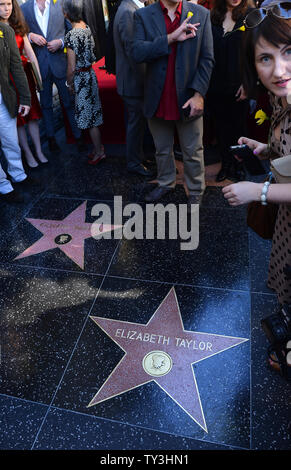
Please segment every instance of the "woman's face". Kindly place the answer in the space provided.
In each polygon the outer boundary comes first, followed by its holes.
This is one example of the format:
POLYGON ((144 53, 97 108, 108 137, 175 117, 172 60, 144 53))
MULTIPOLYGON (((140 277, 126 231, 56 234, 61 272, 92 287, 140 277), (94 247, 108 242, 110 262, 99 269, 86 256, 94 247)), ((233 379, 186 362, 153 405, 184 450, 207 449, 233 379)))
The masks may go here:
POLYGON ((286 97, 291 94, 291 45, 281 44, 277 47, 268 42, 264 38, 260 37, 255 47, 255 64, 259 79, 266 88, 278 97, 286 97))
POLYGON ((12 0, 0 0, 0 19, 6 23, 11 15, 13 6, 12 5, 12 0))
POLYGON ((228 9, 233 9, 238 6, 242 3, 242 0, 226 0, 226 4, 228 9))

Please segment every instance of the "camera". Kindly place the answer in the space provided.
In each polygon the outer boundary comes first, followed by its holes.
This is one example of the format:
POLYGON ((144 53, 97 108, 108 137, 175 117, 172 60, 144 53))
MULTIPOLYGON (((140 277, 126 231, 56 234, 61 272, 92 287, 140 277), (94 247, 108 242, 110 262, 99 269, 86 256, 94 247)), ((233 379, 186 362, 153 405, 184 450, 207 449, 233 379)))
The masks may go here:
POLYGON ((232 155, 237 157, 242 160, 245 167, 248 172, 252 175, 261 175, 266 173, 266 171, 260 160, 246 144, 241 144, 243 145, 235 145, 230 147, 230 151, 232 155))
POLYGON ((284 306, 280 309, 278 313, 269 316, 262 320, 261 319, 261 324, 262 328, 266 335, 269 341, 276 344, 280 343, 286 339, 291 335, 291 304, 284 304, 284 306))

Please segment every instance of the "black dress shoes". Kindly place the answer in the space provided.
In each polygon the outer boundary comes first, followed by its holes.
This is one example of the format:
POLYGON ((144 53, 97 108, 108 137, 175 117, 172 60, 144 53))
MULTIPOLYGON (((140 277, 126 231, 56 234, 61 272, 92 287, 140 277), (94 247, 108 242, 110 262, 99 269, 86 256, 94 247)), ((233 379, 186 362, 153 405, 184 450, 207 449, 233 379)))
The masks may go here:
POLYGON ((32 176, 27 176, 26 179, 23 180, 19 182, 13 182, 13 185, 15 185, 18 187, 23 187, 23 188, 35 186, 39 186, 40 184, 40 183, 37 179, 30 177, 32 176))
POLYGON ((20 203, 24 202, 24 198, 15 190, 5 194, 0 194, 0 200, 1 200, 8 203, 20 203))
POLYGON ((167 194, 173 192, 174 190, 174 188, 170 188, 158 186, 157 187, 145 196, 145 201, 148 202, 154 202, 159 200, 167 194))
POLYGON ((128 168, 128 172, 132 174, 136 174, 144 177, 151 178, 155 176, 157 174, 153 171, 148 169, 143 165, 141 163, 141 165, 136 167, 130 168, 128 168))
POLYGON ((191 212, 194 205, 199 205, 199 207, 202 203, 203 194, 199 194, 195 195, 191 195, 188 197, 187 206, 187 212, 189 213, 191 212))
POLYGON ((227 168, 223 168, 223 166, 219 172, 218 172, 216 177, 215 180, 218 183, 227 179, 229 175, 228 176, 228 172, 227 168))
POLYGON ((60 152, 60 150, 61 150, 56 141, 55 137, 48 137, 48 143, 50 152, 60 152))

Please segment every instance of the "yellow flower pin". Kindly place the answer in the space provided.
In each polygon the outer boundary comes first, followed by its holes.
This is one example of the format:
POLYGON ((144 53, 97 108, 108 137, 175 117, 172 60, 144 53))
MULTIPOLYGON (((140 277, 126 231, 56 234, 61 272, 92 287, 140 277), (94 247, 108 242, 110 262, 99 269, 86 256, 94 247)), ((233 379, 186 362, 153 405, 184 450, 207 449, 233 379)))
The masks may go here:
POLYGON ((66 47, 63 49, 64 53, 67 53, 67 48, 66 47))
POLYGON ((54 5, 57 1, 58 0, 53 0, 54 5))
POLYGON ((245 31, 246 29, 244 25, 239 28, 237 29, 240 31, 245 31))
POLYGON ((3 32, 4 31, 0 30, 0 38, 3 38, 4 37, 3 32))
POLYGON ((255 122, 259 125, 263 124, 265 120, 269 120, 269 119, 265 112, 261 109, 257 111, 255 115, 255 119, 258 120, 255 122))
POLYGON ((187 15, 187 18, 191 18, 193 15, 193 14, 190 10, 187 15))

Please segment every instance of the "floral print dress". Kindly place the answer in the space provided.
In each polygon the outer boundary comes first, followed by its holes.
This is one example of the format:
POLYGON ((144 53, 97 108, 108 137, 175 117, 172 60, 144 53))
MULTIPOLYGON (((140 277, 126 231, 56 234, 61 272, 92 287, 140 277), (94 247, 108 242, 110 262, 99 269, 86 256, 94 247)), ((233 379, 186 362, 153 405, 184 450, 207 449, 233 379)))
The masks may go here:
POLYGON ((76 56, 76 65, 74 79, 75 103, 75 117, 77 124, 80 129, 88 129, 101 125, 103 122, 102 110, 99 95, 98 84, 95 72, 91 66, 96 59, 93 51, 94 47, 94 40, 90 29, 87 25, 86 28, 74 28, 67 33, 65 37, 65 47, 73 50, 76 56))

